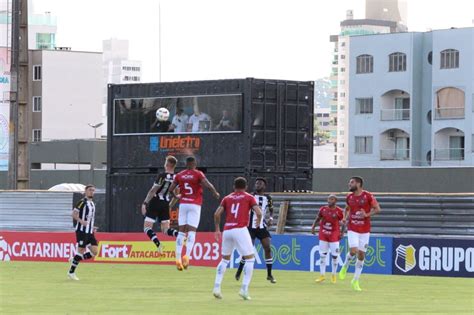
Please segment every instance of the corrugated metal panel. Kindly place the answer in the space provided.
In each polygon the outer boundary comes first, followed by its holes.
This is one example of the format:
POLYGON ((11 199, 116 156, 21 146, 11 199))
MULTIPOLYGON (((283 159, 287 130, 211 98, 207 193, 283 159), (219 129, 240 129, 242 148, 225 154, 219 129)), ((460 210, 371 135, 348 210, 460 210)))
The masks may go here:
POLYGON ((29 231, 71 231, 73 228, 71 214, 73 193, 38 191, 40 192, 16 192, 4 191, 0 193, 0 230, 29 231))
MULTIPOLYGON (((444 195, 381 195, 375 195, 383 211, 372 219, 372 232, 377 234, 396 235, 417 235, 474 236, 474 194, 444 195)), ((319 208, 326 204, 327 194, 273 194, 277 214, 281 202, 285 200, 290 201, 290 205, 285 229, 285 233, 309 233, 313 221, 319 208)), ((339 202, 339 206, 344 207, 346 201, 342 197, 339 202)))

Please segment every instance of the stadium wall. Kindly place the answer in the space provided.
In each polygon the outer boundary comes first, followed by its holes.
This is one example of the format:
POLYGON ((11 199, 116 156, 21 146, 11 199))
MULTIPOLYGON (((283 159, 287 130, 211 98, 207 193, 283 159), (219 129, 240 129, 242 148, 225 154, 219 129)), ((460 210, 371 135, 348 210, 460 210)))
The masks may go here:
MULTIPOLYGON (((460 239, 420 238, 397 238, 373 236, 370 241, 363 273, 432 276, 459 277, 474 278, 474 245, 471 241, 460 239)), ((0 231, 0 261, 46 261, 65 262, 76 253, 75 233, 46 233, 10 232, 0 231)), ((159 255, 154 244, 148 240, 143 233, 97 233, 99 244, 99 255, 91 262, 114 263, 137 263, 173 265, 175 260, 175 242, 173 238, 162 236, 164 251, 163 255, 159 255)), ((272 240, 272 251, 274 259, 274 269, 278 270, 319 271, 318 239, 314 236, 302 235, 275 235, 272 240)), ((191 265, 214 267, 220 262, 220 243, 215 241, 213 233, 198 233, 196 243, 191 256, 191 265)), ((256 244, 256 268, 264 270, 265 264, 261 244, 256 244)), ((348 248, 346 238, 341 243, 341 257, 344 257, 348 248)), ((240 259, 234 251, 230 267, 236 267, 240 259)), ((348 270, 353 272, 353 265, 348 270)), ((339 264, 343 264, 340 257, 339 264)))

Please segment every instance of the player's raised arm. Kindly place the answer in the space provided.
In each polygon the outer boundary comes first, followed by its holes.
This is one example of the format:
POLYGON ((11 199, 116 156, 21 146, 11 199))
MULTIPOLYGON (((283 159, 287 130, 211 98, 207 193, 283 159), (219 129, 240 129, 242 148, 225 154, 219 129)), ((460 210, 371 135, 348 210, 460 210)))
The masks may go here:
POLYGON ((224 208, 221 204, 217 209, 214 214, 215 232, 215 237, 216 241, 219 241, 221 237, 220 225, 220 221, 223 211, 224 213, 224 208))
POLYGON ((216 199, 219 199, 220 197, 220 195, 215 188, 209 181, 206 177, 203 177, 201 182, 203 186, 209 189, 216 199))

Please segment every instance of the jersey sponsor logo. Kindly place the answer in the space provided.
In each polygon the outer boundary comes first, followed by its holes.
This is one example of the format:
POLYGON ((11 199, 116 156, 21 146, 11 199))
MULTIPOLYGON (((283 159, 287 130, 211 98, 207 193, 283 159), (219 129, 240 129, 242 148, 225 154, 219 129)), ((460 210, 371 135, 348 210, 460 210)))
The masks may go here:
POLYGON ((414 268, 416 264, 416 255, 415 257, 416 250, 413 245, 409 245, 407 246, 400 244, 396 249, 395 266, 400 270, 406 273, 414 268))
POLYGON ((99 253, 95 259, 97 261, 113 261, 118 262, 122 261, 127 262, 157 262, 174 261, 175 257, 174 246, 174 242, 165 241, 160 243, 163 245, 163 253, 161 254, 156 250, 156 246, 150 241, 101 241, 99 244, 99 253))

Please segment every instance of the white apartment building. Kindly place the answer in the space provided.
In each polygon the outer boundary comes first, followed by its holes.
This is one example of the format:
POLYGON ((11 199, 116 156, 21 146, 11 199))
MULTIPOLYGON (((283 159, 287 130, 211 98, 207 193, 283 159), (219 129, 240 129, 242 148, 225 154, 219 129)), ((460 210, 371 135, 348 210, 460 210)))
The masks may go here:
MULTIPOLYGON (((102 52, 85 52, 66 50, 30 50, 29 54, 30 66, 30 93, 32 122, 31 129, 31 142, 61 139, 75 139, 94 138, 94 129, 88 124, 95 125, 102 120, 103 79, 102 72, 102 52)), ((97 130, 99 135, 101 130, 97 130)))
POLYGON ((474 28, 454 29, 438 30, 422 33, 415 32, 358 36, 350 37, 349 51, 350 55, 348 72, 350 83, 347 99, 349 105, 346 111, 348 116, 348 167, 396 167, 419 166, 474 166, 474 145, 473 141, 474 125, 474 28))
POLYGON ((102 136, 106 136, 107 128, 107 84, 141 83, 142 67, 141 61, 133 60, 129 60, 129 41, 112 38, 107 40, 103 40, 103 64, 102 62, 104 86, 103 84, 102 117, 102 123, 104 124, 102 128, 102 136))

